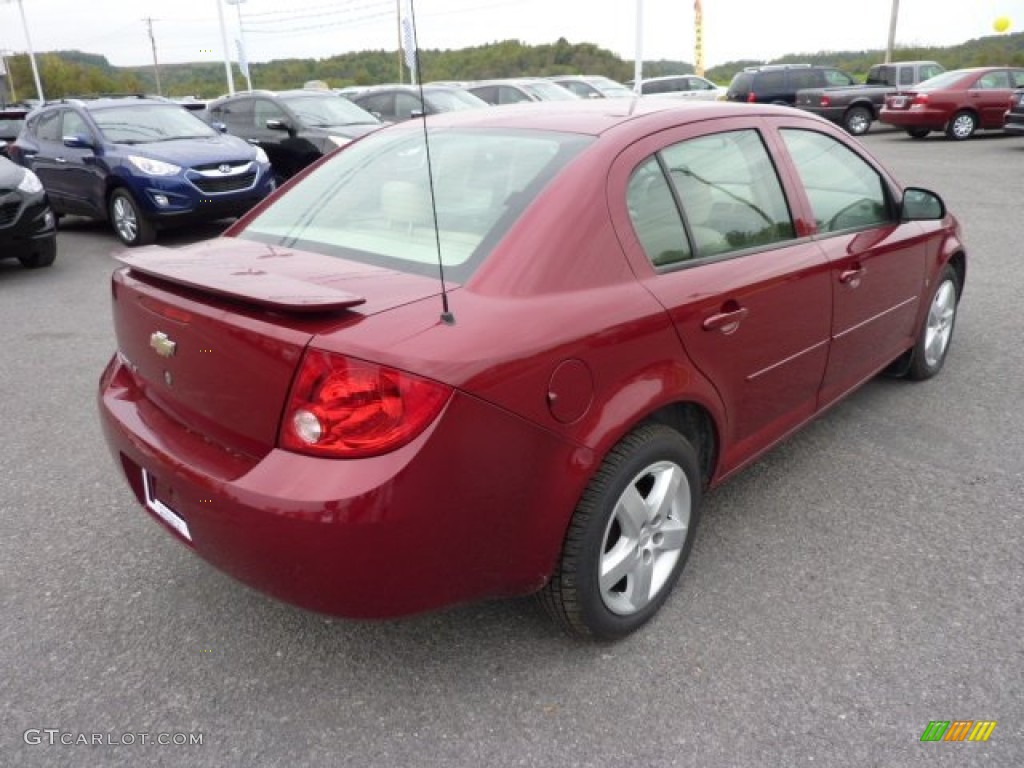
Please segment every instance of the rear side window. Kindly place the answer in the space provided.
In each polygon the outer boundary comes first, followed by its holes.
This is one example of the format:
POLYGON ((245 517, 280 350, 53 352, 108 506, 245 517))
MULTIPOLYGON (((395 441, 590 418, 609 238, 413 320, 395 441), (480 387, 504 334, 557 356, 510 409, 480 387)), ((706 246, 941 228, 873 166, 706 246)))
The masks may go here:
POLYGON ((808 130, 784 129, 782 135, 795 164, 812 209, 819 233, 828 233, 877 226, 892 219, 886 184, 876 170, 862 158, 843 144, 829 136, 808 130))
POLYGON ((653 265, 662 266, 694 258, 704 258, 792 239, 795 231, 778 176, 759 134, 753 130, 743 130, 696 138, 667 147, 659 153, 657 167, 661 180, 653 179, 655 166, 650 160, 640 166, 631 178, 627 194, 629 211, 640 241, 653 265), (682 210, 682 223, 677 225, 671 218, 673 209, 677 220, 682 210), (685 236, 685 241, 676 243, 677 236, 685 236))
POLYGON ((46 141, 57 142, 61 142, 61 123, 59 110, 53 110, 40 116, 35 122, 34 128, 34 132, 38 139, 46 141))

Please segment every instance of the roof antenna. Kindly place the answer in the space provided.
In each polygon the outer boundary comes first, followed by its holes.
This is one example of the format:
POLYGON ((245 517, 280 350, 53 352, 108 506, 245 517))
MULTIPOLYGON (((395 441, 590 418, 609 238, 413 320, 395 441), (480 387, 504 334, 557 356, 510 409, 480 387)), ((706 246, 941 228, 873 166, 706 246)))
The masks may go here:
POLYGON ((418 86, 424 142, 431 206, 437 250, 437 256, 441 288, 442 310, 440 320, 447 325, 455 325, 455 316, 449 309, 448 297, 446 288, 435 193, 428 133, 426 122, 427 112, 420 68, 420 61, 415 19, 414 0, 408 0, 409 13, 402 21, 402 40, 406 63, 409 68, 412 80, 418 86))

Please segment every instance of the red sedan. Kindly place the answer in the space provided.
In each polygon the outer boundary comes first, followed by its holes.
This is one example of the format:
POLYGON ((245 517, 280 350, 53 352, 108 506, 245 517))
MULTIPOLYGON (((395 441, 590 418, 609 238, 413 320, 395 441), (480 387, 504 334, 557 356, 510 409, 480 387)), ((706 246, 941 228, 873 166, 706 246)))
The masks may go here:
POLYGON ((954 140, 963 140, 970 137, 979 129, 1002 129, 1005 114, 1013 89, 1024 87, 1024 68, 1000 67, 981 67, 949 71, 922 82, 909 91, 887 96, 885 104, 878 114, 881 122, 904 128, 912 138, 923 138, 933 131, 944 131, 947 137, 954 140))
POLYGON ((536 593, 554 618, 573 633, 614 639, 632 631, 656 614, 679 577, 694 540, 704 494, 883 369, 922 380, 940 372, 949 349, 967 265, 958 224, 935 193, 901 186, 861 145, 822 119, 782 107, 706 102, 602 100, 469 111, 430 117, 428 145, 420 122, 412 121, 371 134, 315 165, 216 239, 182 249, 149 248, 132 252, 112 277, 113 315, 118 347, 100 381, 99 404, 108 445, 140 504, 194 552, 246 583, 303 607, 353 617, 389 617, 482 598, 536 593))

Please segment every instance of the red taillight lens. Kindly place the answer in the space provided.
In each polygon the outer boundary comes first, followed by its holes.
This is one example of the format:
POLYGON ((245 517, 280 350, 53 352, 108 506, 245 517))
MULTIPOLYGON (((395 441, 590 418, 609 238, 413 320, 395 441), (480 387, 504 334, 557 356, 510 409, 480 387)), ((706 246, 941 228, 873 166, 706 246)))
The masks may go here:
POLYGON ((434 420, 450 396, 452 388, 398 370, 318 350, 308 350, 304 356, 291 390, 280 430, 280 446, 285 449, 310 455, 339 458, 357 458, 382 454, 404 445, 415 437, 434 420))
POLYGON ((923 106, 928 104, 929 98, 927 94, 917 94, 914 98, 911 105, 916 105, 923 106))
POLYGON ((827 95, 823 95, 820 99, 820 107, 827 107, 831 106, 831 100, 827 95))
POLYGON ((748 95, 747 99, 748 103, 756 103, 757 98, 755 93, 752 91, 748 93, 748 95))

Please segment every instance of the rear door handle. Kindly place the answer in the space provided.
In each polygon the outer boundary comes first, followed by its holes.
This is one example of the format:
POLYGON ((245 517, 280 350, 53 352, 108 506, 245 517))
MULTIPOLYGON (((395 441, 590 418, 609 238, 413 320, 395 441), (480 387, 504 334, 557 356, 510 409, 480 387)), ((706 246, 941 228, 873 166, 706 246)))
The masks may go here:
POLYGON ((731 334, 738 328, 740 323, 749 314, 749 310, 744 307, 740 307, 734 310, 718 313, 710 316, 705 319, 702 324, 703 329, 707 331, 717 330, 725 334, 731 334))

